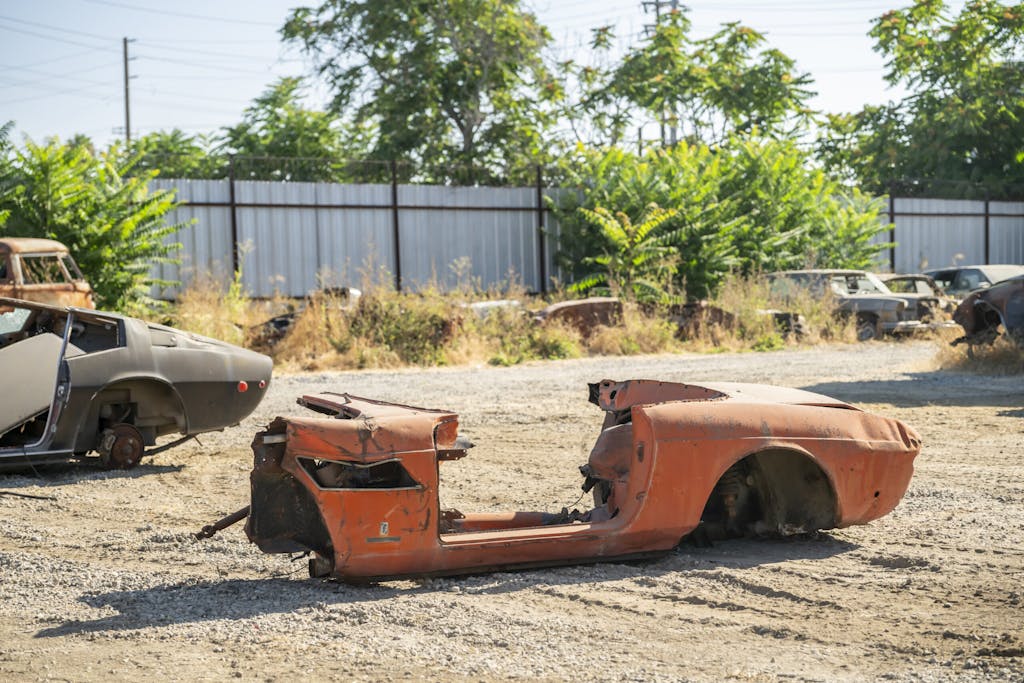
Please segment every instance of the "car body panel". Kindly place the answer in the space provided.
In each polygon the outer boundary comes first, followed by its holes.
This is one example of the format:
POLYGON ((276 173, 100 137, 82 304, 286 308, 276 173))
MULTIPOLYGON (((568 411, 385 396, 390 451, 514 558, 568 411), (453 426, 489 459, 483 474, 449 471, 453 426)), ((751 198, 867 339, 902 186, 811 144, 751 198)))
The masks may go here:
POLYGON ((955 303, 953 299, 947 296, 943 290, 933 278, 924 274, 906 274, 885 273, 877 275, 893 295, 904 298, 908 305, 917 307, 919 317, 923 320, 934 317, 940 313, 947 317, 955 308, 955 303))
POLYGON ((954 313, 954 321, 963 327, 965 336, 956 342, 976 344, 991 342, 1002 332, 1024 346, 1024 275, 999 282, 969 295, 963 300, 954 313))
POLYGON ((921 326, 916 307, 908 307, 906 299, 892 294, 876 276, 865 271, 834 269, 812 269, 808 270, 780 271, 766 275, 775 296, 787 297, 786 287, 798 287, 822 296, 831 296, 838 314, 854 316, 860 321, 873 321, 878 331, 891 334, 913 332, 921 326))
POLYGON ((130 423, 147 446, 167 434, 193 435, 234 425, 253 411, 267 391, 273 364, 266 356, 200 336, 113 313, 0 298, 0 370, 17 381, 19 388, 32 395, 23 406, 5 402, 0 417, 0 467, 67 459, 97 450, 104 430, 115 424, 130 423), (46 396, 50 397, 42 405, 44 414, 27 423, 28 413, 46 396), (38 433, 45 419, 45 435, 38 433))
POLYGON ((1024 265, 1008 264, 988 264, 984 265, 971 265, 925 270, 924 274, 929 275, 942 287, 949 296, 959 301, 975 290, 990 286, 995 283, 1024 274, 1024 265))
POLYGON ((57 241, 39 238, 22 238, 8 237, 0 239, 0 296, 55 305, 89 308, 95 308, 93 290, 86 281, 66 246, 57 241))
POLYGON ((751 533, 790 533, 869 522, 893 510, 907 489, 921 441, 915 432, 896 420, 872 415, 830 397, 794 389, 729 383, 685 384, 645 380, 605 381, 591 385, 591 400, 606 412, 604 424, 583 472, 585 491, 595 491, 595 506, 591 511, 471 513, 440 509, 438 463, 465 456, 467 445, 459 439, 457 414, 377 401, 340 393, 301 397, 298 402, 322 415, 275 419, 253 442, 254 460, 246 535, 265 552, 312 551, 311 574, 356 581, 398 577, 451 574, 645 556, 668 551, 698 528, 727 536, 751 533), (736 496, 721 489, 725 480, 738 492, 736 496))

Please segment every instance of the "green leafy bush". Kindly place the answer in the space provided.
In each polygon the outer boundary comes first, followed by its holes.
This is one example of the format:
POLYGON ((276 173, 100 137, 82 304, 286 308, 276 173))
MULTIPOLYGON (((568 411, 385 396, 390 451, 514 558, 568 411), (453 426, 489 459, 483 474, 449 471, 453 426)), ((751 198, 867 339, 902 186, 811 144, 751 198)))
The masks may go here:
POLYGON ((561 233, 560 263, 584 289, 601 283, 586 279, 597 260, 625 259, 634 245, 612 239, 606 227, 593 219, 600 209, 629 217, 643 217, 651 204, 672 213, 656 230, 660 260, 671 267, 655 268, 655 262, 647 262, 647 272, 658 272, 660 291, 684 291, 690 299, 703 299, 714 293, 729 272, 744 274, 805 267, 868 268, 886 246, 872 241, 885 228, 879 218, 881 202, 843 188, 814 167, 808 154, 791 141, 733 137, 721 147, 685 144, 639 156, 619 148, 602 151, 581 149, 564 165, 568 183, 581 188, 579 193, 564 193, 555 205, 561 233))
POLYGON ((95 156, 85 145, 68 146, 52 140, 40 146, 27 139, 22 149, 7 147, 3 166, 3 184, 7 189, 0 196, 0 212, 9 214, 4 231, 6 235, 55 239, 66 244, 94 289, 99 307, 121 310, 154 303, 149 296, 151 286, 174 284, 151 277, 153 264, 172 262, 179 245, 165 240, 187 224, 169 224, 165 217, 177 205, 173 192, 161 190, 150 192, 146 186, 156 171, 127 177, 134 161, 121 155, 117 147, 95 156))

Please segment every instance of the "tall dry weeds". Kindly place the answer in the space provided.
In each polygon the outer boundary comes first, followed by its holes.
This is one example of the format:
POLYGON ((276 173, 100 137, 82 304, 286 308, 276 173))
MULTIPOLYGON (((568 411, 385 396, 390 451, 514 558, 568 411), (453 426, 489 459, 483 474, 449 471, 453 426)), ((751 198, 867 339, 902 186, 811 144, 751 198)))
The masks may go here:
POLYGON ((260 308, 246 294, 241 283, 241 273, 237 272, 228 284, 208 272, 199 275, 192 280, 191 284, 180 293, 176 302, 169 311, 170 318, 175 326, 192 332, 238 345, 244 345, 247 341, 247 332, 260 316, 260 308))
POLYGON ((625 304, 621 321, 615 326, 598 326, 586 341, 587 351, 592 355, 629 355, 663 353, 680 350, 681 345, 676 336, 677 326, 656 310, 646 311, 633 304, 625 304))
POLYGON ((1002 335, 991 344, 972 346, 964 344, 953 347, 948 338, 959 335, 947 334, 947 338, 942 341, 933 362, 936 369, 960 371, 986 375, 1024 375, 1024 346, 1002 335))

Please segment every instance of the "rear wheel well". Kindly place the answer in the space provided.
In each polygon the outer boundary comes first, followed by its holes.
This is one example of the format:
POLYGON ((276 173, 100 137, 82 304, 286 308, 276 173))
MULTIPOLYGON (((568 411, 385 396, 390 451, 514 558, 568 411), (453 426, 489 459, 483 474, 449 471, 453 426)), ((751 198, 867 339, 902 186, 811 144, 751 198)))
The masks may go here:
POLYGON ((187 419, 181 401, 172 387, 162 382, 144 378, 121 381, 103 388, 92 399, 88 418, 80 433, 80 438, 88 442, 87 450, 93 449, 104 429, 117 424, 131 424, 140 432, 146 445, 153 445, 157 437, 170 433, 183 432, 187 429, 187 419))
POLYGON ((720 539, 755 535, 803 533, 835 526, 837 515, 836 499, 831 483, 823 470, 812 458, 801 452, 785 449, 770 449, 746 456, 729 467, 713 488, 702 513, 701 526, 710 539, 720 539))

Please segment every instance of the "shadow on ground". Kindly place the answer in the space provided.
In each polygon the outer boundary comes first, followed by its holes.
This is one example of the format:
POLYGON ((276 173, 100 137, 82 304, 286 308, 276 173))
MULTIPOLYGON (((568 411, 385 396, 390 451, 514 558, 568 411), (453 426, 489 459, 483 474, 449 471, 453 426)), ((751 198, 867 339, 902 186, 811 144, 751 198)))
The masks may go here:
POLYGON ((123 632, 164 625, 196 623, 218 620, 244 620, 268 614, 314 612, 336 606, 356 607, 360 604, 394 598, 449 591, 464 594, 511 594, 541 584, 546 587, 622 580, 651 581, 673 574, 683 578, 719 572, 723 569, 741 569, 799 559, 823 559, 859 549, 858 545, 821 533, 813 536, 782 539, 747 539, 722 542, 710 548, 681 547, 656 560, 574 566, 362 585, 351 585, 330 581, 299 578, 228 579, 216 581, 189 580, 137 590, 117 591, 83 596, 81 600, 95 609, 114 610, 116 614, 89 621, 70 621, 38 632, 35 637, 48 638, 95 633, 123 632))
POLYGON ((145 462, 129 470, 105 470, 96 465, 85 463, 66 463, 41 466, 27 466, 22 470, 0 473, 0 490, 6 490, 34 487, 52 488, 75 484, 85 481, 101 481, 115 479, 132 479, 172 472, 178 472, 184 469, 184 465, 157 465, 145 462))
POLYGON ((1024 404, 1024 388, 1019 377, 998 377, 945 372, 919 372, 915 373, 902 373, 898 379, 888 380, 823 382, 801 388, 853 403, 883 403, 901 407, 918 407, 932 405, 959 407, 991 406, 1016 408, 1024 404))

